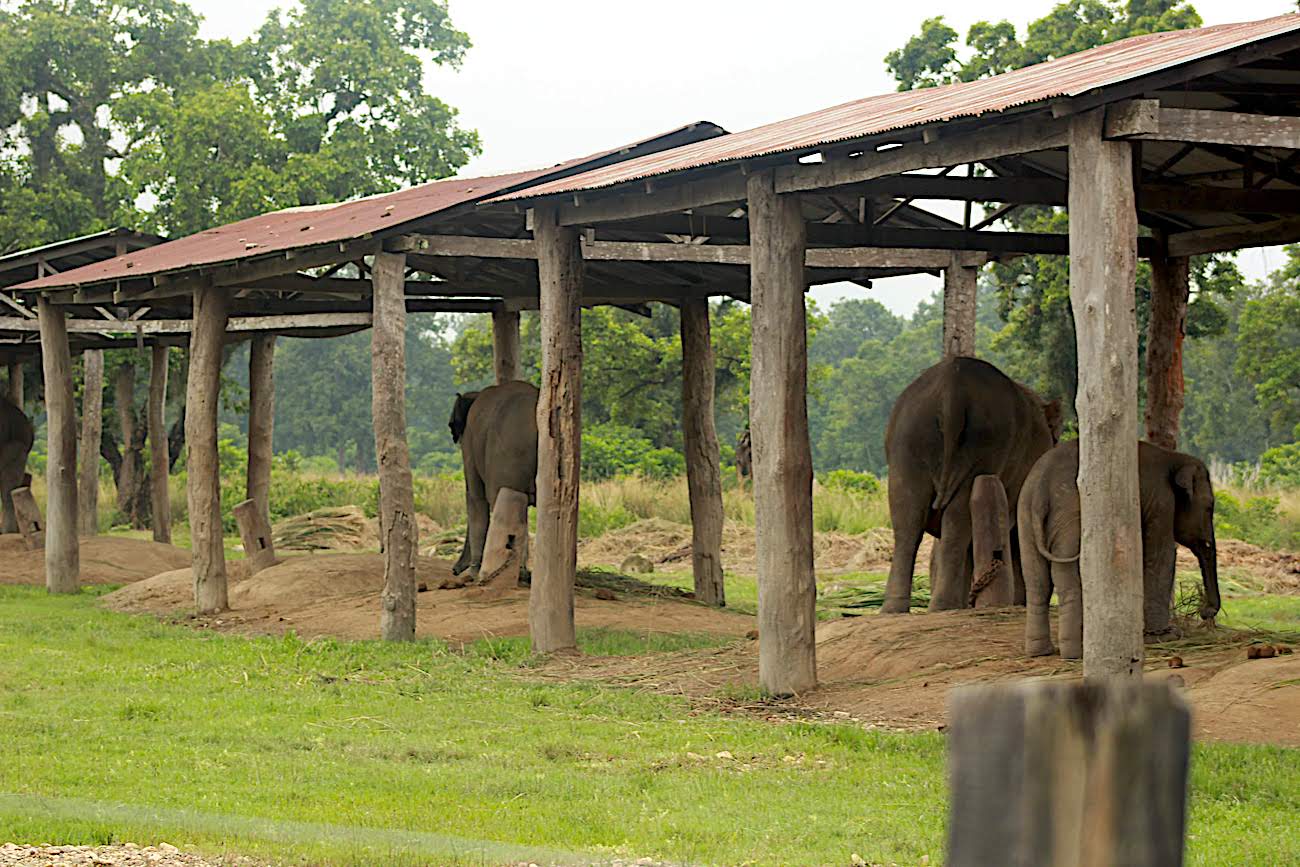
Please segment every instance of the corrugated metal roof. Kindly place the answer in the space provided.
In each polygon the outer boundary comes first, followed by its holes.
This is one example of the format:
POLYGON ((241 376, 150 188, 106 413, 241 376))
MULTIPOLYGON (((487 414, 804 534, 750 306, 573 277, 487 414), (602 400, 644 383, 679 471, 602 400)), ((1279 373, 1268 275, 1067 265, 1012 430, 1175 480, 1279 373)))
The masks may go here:
POLYGON ((101 262, 21 284, 16 290, 35 290, 63 288, 146 277, 251 259, 269 254, 387 234, 400 227, 466 203, 470 203, 598 161, 634 152, 664 139, 683 136, 710 137, 725 134, 725 129, 702 121, 630 144, 564 162, 547 168, 486 177, 441 180, 394 192, 336 204, 286 209, 224 225, 101 262))
POLYGON ((808 150, 916 126, 985 115, 1051 99, 1079 95, 1300 29, 1300 14, 1288 14, 1269 19, 1133 37, 985 79, 915 91, 892 93, 863 99, 740 132, 654 154, 497 197, 494 201, 507 201, 604 188, 631 181, 743 159, 808 150))
POLYGON ((42 263, 59 272, 67 271, 115 256, 119 247, 127 251, 153 246, 165 242, 163 237, 119 227, 17 251, 0 256, 0 288, 32 279, 37 274, 42 263))

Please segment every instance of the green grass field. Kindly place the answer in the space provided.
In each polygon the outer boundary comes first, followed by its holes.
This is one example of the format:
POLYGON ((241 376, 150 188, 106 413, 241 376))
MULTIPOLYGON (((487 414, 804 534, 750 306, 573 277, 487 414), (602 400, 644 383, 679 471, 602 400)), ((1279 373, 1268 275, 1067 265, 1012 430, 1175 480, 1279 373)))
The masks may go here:
MULTIPOLYGON (((567 864, 641 856, 677 863, 754 864, 847 864, 854 852, 871 862, 937 863, 942 859, 945 800, 942 736, 874 732, 847 725, 769 723, 746 716, 699 712, 671 697, 592 685, 531 682, 522 642, 498 642, 455 655, 437 643, 402 645, 225 637, 101 611, 90 594, 54 599, 35 589, 0 587, 0 839, 28 842, 167 842, 211 853, 234 852, 300 864, 503 864, 521 859, 567 864)), ((1189 845, 1190 864, 1300 864, 1300 752, 1266 747, 1207 745, 1195 750, 1189 845)), ((648 642, 630 634, 584 633, 587 652, 639 653, 707 644, 710 640, 686 635, 648 642)))

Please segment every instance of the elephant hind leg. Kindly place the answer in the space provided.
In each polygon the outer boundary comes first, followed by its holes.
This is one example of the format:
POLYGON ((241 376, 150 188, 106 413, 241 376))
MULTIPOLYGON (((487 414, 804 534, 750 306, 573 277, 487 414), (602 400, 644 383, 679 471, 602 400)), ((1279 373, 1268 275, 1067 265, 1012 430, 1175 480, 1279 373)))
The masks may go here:
POLYGON ((933 495, 931 491, 913 488, 900 478, 890 478, 889 495, 891 519, 894 535, 894 546, 882 613, 906 613, 910 610, 913 579, 917 554, 929 515, 929 500, 933 495))
POLYGON ((931 589, 930 611, 959 609, 969 607, 969 598, 973 569, 972 535, 969 501, 970 484, 964 484, 944 511, 942 518, 942 532, 937 542, 930 579, 931 589))
POLYGON ((1080 659, 1083 655, 1083 606, 1079 565, 1076 561, 1065 563, 1052 563, 1051 570, 1058 599, 1059 620, 1058 625, 1058 633, 1061 656, 1065 659, 1080 659))

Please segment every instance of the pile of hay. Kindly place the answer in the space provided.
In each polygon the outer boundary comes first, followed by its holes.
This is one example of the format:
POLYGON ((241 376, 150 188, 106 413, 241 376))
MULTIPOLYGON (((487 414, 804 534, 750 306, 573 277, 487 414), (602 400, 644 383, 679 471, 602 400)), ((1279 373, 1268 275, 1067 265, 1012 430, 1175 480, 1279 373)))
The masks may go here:
POLYGON ((275 523, 272 529, 273 546, 279 551, 358 551, 378 548, 379 541, 374 522, 367 518, 359 507, 350 505, 317 509, 304 515, 287 518, 275 523))

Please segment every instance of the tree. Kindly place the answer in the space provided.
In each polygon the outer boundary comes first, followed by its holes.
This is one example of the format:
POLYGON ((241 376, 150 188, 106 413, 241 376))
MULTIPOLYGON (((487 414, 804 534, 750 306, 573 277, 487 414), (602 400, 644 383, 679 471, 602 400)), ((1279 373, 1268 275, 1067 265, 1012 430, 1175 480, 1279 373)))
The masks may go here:
POLYGON ((1254 297, 1246 301, 1239 320, 1238 352, 1234 371, 1255 383, 1255 397, 1261 409, 1267 413, 1273 430, 1290 432, 1291 437, 1300 438, 1300 245, 1287 247, 1288 261, 1254 297))

